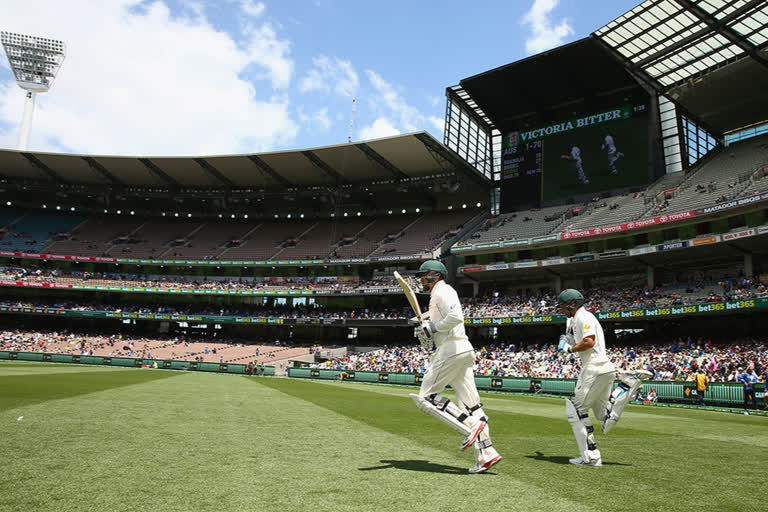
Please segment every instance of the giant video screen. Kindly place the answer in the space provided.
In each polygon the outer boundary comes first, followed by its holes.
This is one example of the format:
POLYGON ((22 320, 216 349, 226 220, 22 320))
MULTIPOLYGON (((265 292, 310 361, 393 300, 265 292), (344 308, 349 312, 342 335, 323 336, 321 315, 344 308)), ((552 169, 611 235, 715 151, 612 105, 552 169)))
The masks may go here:
POLYGON ((648 118, 645 105, 631 105, 627 104, 587 115, 527 130, 508 133, 503 137, 501 168, 501 212, 513 211, 520 205, 529 205, 536 202, 566 198, 590 193, 645 184, 649 181, 648 118))

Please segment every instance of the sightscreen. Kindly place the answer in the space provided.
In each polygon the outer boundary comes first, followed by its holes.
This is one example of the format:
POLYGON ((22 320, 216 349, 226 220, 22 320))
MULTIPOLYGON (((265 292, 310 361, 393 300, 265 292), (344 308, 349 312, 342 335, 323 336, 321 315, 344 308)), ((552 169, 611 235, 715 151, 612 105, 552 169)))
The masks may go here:
POLYGON ((648 118, 645 105, 631 105, 627 104, 540 127, 508 133, 503 137, 501 171, 501 212, 514 210, 520 205, 529 205, 535 202, 559 199, 648 183, 648 118))

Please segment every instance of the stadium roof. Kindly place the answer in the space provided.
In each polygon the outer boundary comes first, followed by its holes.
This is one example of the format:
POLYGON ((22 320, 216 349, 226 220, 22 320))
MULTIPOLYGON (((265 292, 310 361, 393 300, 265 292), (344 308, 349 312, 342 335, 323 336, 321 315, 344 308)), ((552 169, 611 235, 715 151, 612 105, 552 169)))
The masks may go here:
POLYGON ((623 64, 604 49, 603 45, 592 38, 587 38, 487 71, 460 81, 460 87, 453 89, 458 93, 468 93, 468 97, 463 99, 473 108, 479 107, 490 120, 492 126, 502 131, 517 129, 527 121, 538 123, 555 119, 547 119, 547 112, 552 111, 555 117, 559 116, 563 107, 583 103, 585 108, 589 108, 590 98, 595 98, 606 92, 614 92, 638 88, 638 83, 629 73, 623 64))
POLYGON ((306 149, 255 154, 189 157, 133 157, 61 154, 5 150, 0 151, 0 178, 16 180, 51 181, 59 183, 93 184, 108 186, 139 186, 225 188, 256 188, 287 189, 329 185, 346 185, 388 181, 399 182, 453 174, 479 185, 490 186, 489 181, 455 153, 425 132, 368 141, 306 149))
POLYGON ((715 129, 727 131, 765 120, 768 116, 768 13, 768 0, 647 0, 595 32, 594 36, 616 52, 632 72, 645 78, 661 92, 666 93, 715 129))

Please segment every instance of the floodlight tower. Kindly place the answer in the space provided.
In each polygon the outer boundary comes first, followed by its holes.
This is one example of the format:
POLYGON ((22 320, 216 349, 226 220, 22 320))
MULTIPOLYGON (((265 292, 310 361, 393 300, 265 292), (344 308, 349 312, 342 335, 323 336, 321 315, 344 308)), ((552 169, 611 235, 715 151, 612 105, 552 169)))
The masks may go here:
POLYGON ((36 95, 49 90, 66 56, 66 46, 62 41, 13 33, 4 31, 0 33, 0 38, 18 85, 27 92, 19 140, 18 148, 21 152, 26 149, 30 133, 36 95))

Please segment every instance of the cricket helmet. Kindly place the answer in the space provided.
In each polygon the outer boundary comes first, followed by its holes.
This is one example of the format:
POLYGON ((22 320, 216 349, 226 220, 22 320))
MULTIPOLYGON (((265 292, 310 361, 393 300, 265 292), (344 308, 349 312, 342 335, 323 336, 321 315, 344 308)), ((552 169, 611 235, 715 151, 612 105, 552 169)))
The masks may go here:
POLYGON ((421 277, 431 272, 435 272, 440 273, 443 279, 447 278, 448 273, 447 269, 443 263, 437 260, 428 260, 421 264, 420 268, 416 273, 416 277, 421 277))
POLYGON ((576 308, 580 307, 584 304, 585 300, 582 294, 578 290, 572 289, 566 289, 561 292, 558 296, 557 301, 559 306, 576 307, 576 308))

